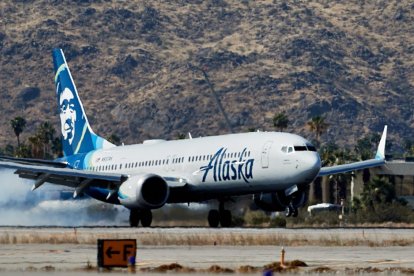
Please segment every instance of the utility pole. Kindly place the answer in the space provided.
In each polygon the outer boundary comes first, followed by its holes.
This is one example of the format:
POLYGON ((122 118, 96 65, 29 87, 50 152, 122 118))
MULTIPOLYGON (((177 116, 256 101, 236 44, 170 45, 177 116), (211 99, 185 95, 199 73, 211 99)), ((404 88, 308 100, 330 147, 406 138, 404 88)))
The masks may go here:
POLYGON ((213 85, 210 81, 208 76, 205 70, 197 66, 195 66, 189 63, 188 65, 191 70, 194 71, 200 71, 203 75, 211 91, 219 109, 225 120, 228 130, 230 133, 234 133, 234 131, 229 119, 227 115, 224 110, 219 97, 215 90, 213 85))

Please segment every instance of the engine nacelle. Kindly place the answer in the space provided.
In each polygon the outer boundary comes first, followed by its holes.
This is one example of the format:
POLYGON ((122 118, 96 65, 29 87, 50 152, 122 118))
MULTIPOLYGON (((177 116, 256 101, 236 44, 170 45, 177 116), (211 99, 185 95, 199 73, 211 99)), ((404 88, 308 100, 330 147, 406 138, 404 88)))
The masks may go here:
POLYGON ((279 192, 273 193, 265 193, 255 194, 253 199, 256 205, 261 209, 265 211, 273 212, 278 211, 284 211, 289 204, 292 200, 293 206, 297 208, 303 206, 306 202, 307 198, 306 197, 306 192, 302 191, 295 192, 292 196, 289 197, 285 195, 283 191, 279 192))
POLYGON ((119 199, 121 204, 126 207, 132 209, 136 208, 145 209, 154 209, 162 207, 166 203, 168 199, 169 193, 169 187, 166 182, 163 178, 157 175, 153 174, 143 174, 145 175, 135 176, 122 183, 119 189, 118 194, 119 199))

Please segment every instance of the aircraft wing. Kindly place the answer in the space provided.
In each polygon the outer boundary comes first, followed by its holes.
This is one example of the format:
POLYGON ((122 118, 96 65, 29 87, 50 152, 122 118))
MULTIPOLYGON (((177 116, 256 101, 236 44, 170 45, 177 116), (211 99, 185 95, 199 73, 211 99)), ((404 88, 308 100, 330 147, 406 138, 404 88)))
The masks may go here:
MULTIPOLYGON (((109 173, 81 170, 68 168, 66 163, 62 162, 20 158, 4 157, 0 157, 0 168, 11 169, 15 170, 15 174, 18 174, 20 178, 30 179, 35 181, 32 190, 36 189, 46 182, 75 188, 74 198, 87 187, 92 186, 113 190, 117 190, 121 184, 129 178, 129 175, 116 173, 109 173)), ((170 188, 181 187, 187 184, 187 180, 183 178, 171 177, 164 177, 170 187, 170 188)))
POLYGON ((120 184, 128 178, 128 175, 97 172, 86 171, 73 169, 71 168, 57 167, 59 163, 54 164, 53 161, 48 161, 40 165, 35 162, 31 164, 24 159, 20 162, 16 161, 0 161, 0 167, 3 168, 16 170, 14 174, 18 174, 22 178, 31 179, 36 181, 33 188, 34 190, 44 183, 47 182, 76 188, 86 180, 91 184, 96 184, 93 186, 108 186, 108 184, 120 184))
POLYGON ((374 167, 377 167, 385 164, 385 147, 387 130, 387 126, 385 126, 378 148, 375 158, 363 161, 355 162, 353 163, 321 168, 318 176, 323 176, 342 173, 374 167))

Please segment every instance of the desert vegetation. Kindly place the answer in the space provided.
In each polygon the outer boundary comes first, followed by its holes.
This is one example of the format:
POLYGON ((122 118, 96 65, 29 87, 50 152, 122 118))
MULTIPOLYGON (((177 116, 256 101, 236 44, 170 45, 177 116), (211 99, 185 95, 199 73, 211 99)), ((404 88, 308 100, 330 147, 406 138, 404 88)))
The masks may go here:
MULTIPOLYGON (((55 47, 63 48, 92 126, 102 136, 108 135, 116 143, 135 143, 150 138, 183 138, 182 133, 191 132, 195 137, 229 132, 226 121, 237 132, 249 129, 282 130, 300 134, 316 142, 325 165, 330 165, 370 158, 378 141, 378 135, 385 123, 389 125, 390 135, 387 152, 396 152, 402 157, 413 155, 413 99, 414 59, 412 22, 414 6, 410 1, 382 1, 369 3, 365 1, 281 1, 196 1, 192 2, 134 1, 120 4, 115 1, 70 1, 7 1, 0 2, 0 18, 5 27, 0 30, 0 106, 3 115, 0 119, 0 153, 17 157, 54 158, 61 154, 59 135, 53 127, 59 125, 54 96, 51 49, 55 47), (223 119, 215 98, 219 99, 227 119, 223 119)), ((295 222, 253 211, 235 217, 233 225, 277 227, 324 224, 329 226, 392 223, 413 224, 412 212, 392 195, 389 200, 390 185, 371 186, 368 182, 362 198, 347 202, 346 219, 339 220, 338 214, 321 214, 309 217, 306 212, 295 222)), ((339 202, 349 182, 349 175, 340 175, 327 180, 327 185, 337 185, 339 192, 326 196, 330 202, 339 202)))
POLYGON ((236 1, 230 0, 181 2, 147 1, 132 1, 120 4, 116 1, 37 1, 14 1, 8 0, 0 2, 0 17, 4 27, 0 32, 0 107, 4 115, 0 119, 0 147, 14 143, 15 135, 9 127, 10 119, 20 116, 27 120, 26 129, 19 138, 26 139, 45 119, 57 126, 51 58, 51 49, 55 47, 63 48, 95 131, 102 135, 116 134, 127 144, 150 138, 173 138, 179 133, 191 132, 195 137, 229 132, 202 72, 191 70, 195 66, 205 71, 219 98, 234 130, 238 132, 251 128, 264 130, 273 129, 273 116, 275 112, 289 114, 290 125, 285 129, 312 138, 307 129, 308 120, 321 114, 332 128, 320 138, 322 144, 334 140, 340 145, 353 147, 361 135, 380 131, 385 123, 389 124, 395 149, 403 148, 405 138, 413 136, 412 96, 413 84, 413 6, 410 1, 382 1, 376 2, 344 1, 236 1))
POLYGON ((236 246, 368 246, 372 247, 395 246, 414 246, 414 235, 396 230, 392 232, 372 229, 340 230, 330 229, 308 230, 271 231, 257 229, 253 231, 240 231, 205 229, 182 230, 178 229, 149 229, 135 230, 119 228, 107 229, 103 232, 85 228, 40 229, 36 228, 30 229, 2 228, 0 232, 0 244, 86 244, 95 245, 97 239, 137 239, 137 243, 141 246, 203 246, 207 245, 212 246, 217 245, 236 246))

